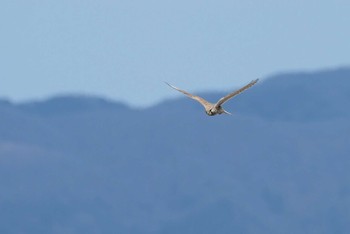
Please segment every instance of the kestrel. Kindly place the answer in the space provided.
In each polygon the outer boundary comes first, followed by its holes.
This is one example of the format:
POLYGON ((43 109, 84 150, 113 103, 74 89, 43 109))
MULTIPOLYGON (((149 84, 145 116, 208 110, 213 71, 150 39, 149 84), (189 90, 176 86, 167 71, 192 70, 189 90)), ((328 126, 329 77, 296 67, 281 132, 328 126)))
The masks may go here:
POLYGON ((259 79, 257 79, 252 81, 248 84, 237 90, 225 96, 220 99, 214 104, 207 101, 201 97, 194 95, 191 94, 172 85, 166 82, 165 83, 174 89, 180 92, 197 101, 202 105, 204 106, 206 114, 210 116, 212 116, 225 113, 226 114, 232 114, 223 109, 222 105, 230 99, 244 91, 251 87, 258 82, 259 79))

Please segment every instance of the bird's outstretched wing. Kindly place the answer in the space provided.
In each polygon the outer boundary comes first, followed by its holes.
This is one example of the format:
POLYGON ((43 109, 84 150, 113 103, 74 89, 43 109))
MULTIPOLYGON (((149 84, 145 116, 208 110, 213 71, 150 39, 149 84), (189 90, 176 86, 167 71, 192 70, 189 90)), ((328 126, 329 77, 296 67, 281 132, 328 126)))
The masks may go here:
POLYGON ((251 87, 258 82, 259 79, 257 79, 250 82, 250 83, 239 89, 221 98, 215 105, 215 107, 216 107, 220 106, 233 97, 237 95, 251 87))
POLYGON ((165 82, 167 85, 176 90, 180 92, 197 101, 205 107, 205 109, 209 108, 213 106, 214 105, 210 103, 204 99, 198 96, 194 95, 191 94, 172 85, 166 82, 165 82))

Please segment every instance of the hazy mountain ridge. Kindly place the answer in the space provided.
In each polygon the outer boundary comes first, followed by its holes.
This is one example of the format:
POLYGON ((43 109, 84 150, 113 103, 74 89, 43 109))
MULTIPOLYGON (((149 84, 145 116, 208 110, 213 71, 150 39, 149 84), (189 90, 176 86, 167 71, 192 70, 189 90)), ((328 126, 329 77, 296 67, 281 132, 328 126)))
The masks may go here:
POLYGON ((42 101, 32 102, 26 103, 22 103, 18 105, 19 109, 32 113, 35 113, 43 115, 48 114, 59 114, 74 113, 95 111, 108 110, 118 110, 122 111, 127 109, 127 106, 120 103, 113 102, 109 100, 98 97, 94 97, 79 95, 73 96, 58 96, 42 101))
MULTIPOLYGON (((234 116, 207 117, 200 105, 185 97, 168 101, 144 110, 136 110, 98 98, 62 97, 37 103, 15 104, 5 101, 0 103, 0 179, 3 189, 0 199, 0 232, 8 233, 202 233, 348 233, 350 229, 349 221, 350 199, 350 158, 350 124, 347 104, 350 100, 350 69, 275 76, 266 80, 229 102, 226 107, 234 116)), ((202 94, 212 101, 223 94, 202 94)))
MULTIPOLYGON (((232 110, 235 113, 259 117, 267 120, 290 121, 304 122, 307 121, 320 121, 341 118, 346 118, 350 117, 350 110, 347 106, 350 99, 350 69, 343 68, 341 69, 320 71, 305 73, 291 73, 275 75, 267 79, 261 80, 257 85, 225 104, 226 109, 232 110)), ((225 92, 214 94, 200 94, 210 101, 214 102, 227 93, 234 90, 234 87, 225 92)), ((155 107, 158 108, 167 105, 178 109, 179 103, 168 101, 155 107)), ((184 100, 178 100, 182 102, 181 108, 190 108, 191 104, 184 100)))

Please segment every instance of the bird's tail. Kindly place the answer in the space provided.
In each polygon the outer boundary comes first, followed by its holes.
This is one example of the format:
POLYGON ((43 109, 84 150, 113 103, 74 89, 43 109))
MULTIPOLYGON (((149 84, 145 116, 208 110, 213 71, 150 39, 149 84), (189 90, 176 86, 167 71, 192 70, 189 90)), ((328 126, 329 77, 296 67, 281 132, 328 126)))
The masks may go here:
POLYGON ((233 114, 223 109, 223 112, 226 114, 232 115, 233 114))

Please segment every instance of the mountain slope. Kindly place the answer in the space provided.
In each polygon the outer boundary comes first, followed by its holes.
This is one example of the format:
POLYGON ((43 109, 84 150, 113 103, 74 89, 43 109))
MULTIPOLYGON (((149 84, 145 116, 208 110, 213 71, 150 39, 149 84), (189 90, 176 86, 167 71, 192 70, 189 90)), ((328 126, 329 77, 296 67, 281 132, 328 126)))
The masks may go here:
MULTIPOLYGON (((289 73, 276 75, 261 81, 255 86, 224 104, 227 109, 231 110, 235 113, 259 117, 267 120, 280 121, 293 121, 302 122, 319 121, 350 117, 350 110, 347 106, 350 99, 350 69, 344 68, 340 69, 303 73, 289 73)), ((194 109, 202 110, 200 105, 194 107, 188 100, 182 99, 180 104, 176 102, 168 101, 153 108, 153 110, 162 108, 173 109, 188 111, 194 109)), ((234 88, 222 93, 212 94, 205 93, 200 95, 213 102, 234 89, 234 88)))
MULTIPOLYGON (((286 74, 270 78, 228 103, 227 109, 236 113, 232 116, 207 117, 200 105, 187 98, 165 102, 154 107, 142 110, 134 110, 120 104, 88 97, 63 97, 37 103, 15 104, 6 101, 0 102, 0 180, 2 187, 0 198, 0 232, 6 233, 229 233, 348 233, 350 229, 350 171, 350 136, 349 110, 344 106, 350 99, 348 94, 350 70, 342 69, 305 74, 286 74)), ((223 94, 202 94, 213 99, 223 94)))

